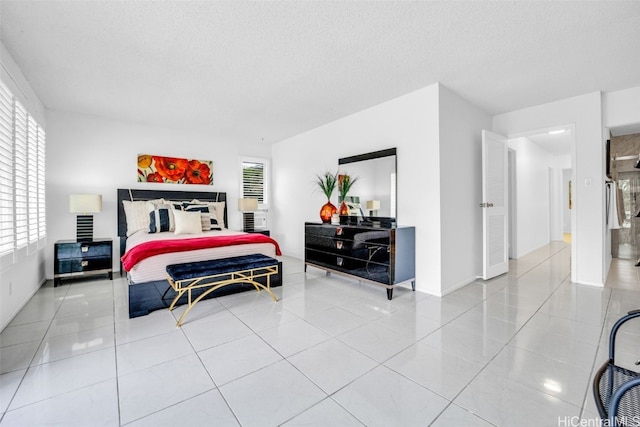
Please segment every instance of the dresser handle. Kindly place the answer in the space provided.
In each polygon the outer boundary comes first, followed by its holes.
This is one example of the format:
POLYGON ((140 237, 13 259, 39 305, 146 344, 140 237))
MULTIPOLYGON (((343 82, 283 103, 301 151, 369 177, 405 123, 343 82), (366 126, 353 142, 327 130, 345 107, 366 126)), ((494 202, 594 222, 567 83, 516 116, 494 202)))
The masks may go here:
POLYGON ((81 262, 81 266, 84 267, 88 266, 89 262, 89 261, 84 260, 81 262))
POLYGON ((88 251, 89 247, 87 246, 81 246, 81 253, 82 251, 84 253, 88 251))

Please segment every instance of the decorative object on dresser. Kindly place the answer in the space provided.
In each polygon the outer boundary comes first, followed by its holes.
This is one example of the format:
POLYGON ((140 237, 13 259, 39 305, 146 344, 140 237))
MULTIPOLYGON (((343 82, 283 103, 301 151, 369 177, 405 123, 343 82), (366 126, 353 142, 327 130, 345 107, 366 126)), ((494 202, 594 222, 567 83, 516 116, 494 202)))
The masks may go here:
POLYGON ((238 207, 239 211, 243 213, 243 232, 251 232, 255 230, 255 221, 254 212, 258 210, 258 200, 251 198, 242 198, 238 200, 238 207))
POLYGON ((329 223, 333 215, 337 212, 337 208, 332 204, 330 200, 333 192, 335 190, 337 179, 336 175, 330 172, 326 171, 323 175, 316 175, 316 183, 326 197, 328 201, 321 208, 320 213, 320 217, 323 223, 329 223))
POLYGON ((76 224, 76 237, 77 241, 91 241, 93 238, 93 213, 100 213, 102 210, 102 196, 97 194, 73 194, 69 196, 69 212, 78 214, 76 224))
POLYGON ((180 184, 190 184, 213 185, 213 162, 209 160, 193 160, 182 158, 169 157, 145 154, 138 154, 138 182, 145 182, 167 183, 180 184))
POLYGON ((360 225, 340 225, 305 223, 305 272, 307 265, 346 275, 385 287, 388 299, 392 299, 394 287, 401 283, 411 281, 412 290, 415 290, 415 227, 397 227, 386 221, 385 226, 375 227, 361 223, 360 225))
POLYGON ((358 177, 352 177, 349 175, 344 174, 340 174, 338 177, 338 187, 340 207, 339 210, 340 215, 349 215, 350 211, 349 207, 347 203, 347 197, 349 192, 353 186, 358 180, 358 177))
POLYGON ((378 200, 368 200, 366 203, 366 209, 370 211, 370 216, 373 217, 377 216, 377 213, 380 208, 380 201, 378 200))
POLYGON ((112 239, 94 239, 90 241, 58 240, 54 245, 54 287, 60 285, 63 278, 67 278, 84 277, 94 275, 107 274, 109 279, 112 280, 112 259, 113 243, 112 239))

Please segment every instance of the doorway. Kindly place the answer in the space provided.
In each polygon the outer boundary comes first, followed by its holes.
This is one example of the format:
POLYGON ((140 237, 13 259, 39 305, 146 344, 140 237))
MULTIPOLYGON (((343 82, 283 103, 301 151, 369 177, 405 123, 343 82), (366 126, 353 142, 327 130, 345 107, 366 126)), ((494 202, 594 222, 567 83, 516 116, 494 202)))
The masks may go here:
POLYGON ((509 141, 510 214, 509 219, 510 241, 510 258, 516 259, 553 242, 566 242, 564 247, 571 245, 573 251, 572 227, 573 228, 570 187, 572 179, 572 154, 574 150, 574 133, 572 124, 510 136, 509 141))

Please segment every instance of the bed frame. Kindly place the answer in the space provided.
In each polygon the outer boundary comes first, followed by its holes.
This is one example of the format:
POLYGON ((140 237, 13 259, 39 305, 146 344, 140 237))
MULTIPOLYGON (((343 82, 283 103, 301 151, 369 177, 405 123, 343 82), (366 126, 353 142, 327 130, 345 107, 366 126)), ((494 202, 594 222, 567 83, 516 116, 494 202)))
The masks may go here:
MULTIPOLYGON (((120 239, 120 257, 125 254, 127 233, 126 217, 122 200, 141 201, 163 198, 167 200, 188 202, 194 199, 210 202, 225 202, 224 219, 226 228, 228 225, 227 207, 228 203, 226 192, 184 191, 125 189, 117 189, 118 235, 120 239)), ((167 292, 169 285, 167 280, 138 283, 128 286, 129 300, 129 318, 143 316, 155 310, 168 308, 170 304, 177 294, 173 291, 167 292)), ((211 298, 255 289, 254 285, 237 282, 216 290, 204 297, 211 298)), ((282 262, 278 261, 277 273, 271 279, 271 288, 282 285, 282 262)), ((177 305, 188 304, 187 296, 183 296, 176 301, 177 305)), ((264 276, 254 280, 266 283, 264 276)), ((120 275, 124 274, 121 262, 120 275)), ((195 298, 200 294, 194 294, 195 298)))
MULTIPOLYGON (((151 200, 162 198, 173 201, 183 201, 188 202, 194 199, 211 202, 227 202, 227 192, 186 191, 156 190, 128 189, 117 189, 118 227, 118 234, 120 242, 120 258, 124 255, 126 244, 126 235, 127 229, 126 218, 122 200, 137 201, 151 200)), ((224 216, 225 226, 228 227, 227 207, 227 203, 225 203, 224 216)), ((120 272, 122 273, 122 264, 120 272)))

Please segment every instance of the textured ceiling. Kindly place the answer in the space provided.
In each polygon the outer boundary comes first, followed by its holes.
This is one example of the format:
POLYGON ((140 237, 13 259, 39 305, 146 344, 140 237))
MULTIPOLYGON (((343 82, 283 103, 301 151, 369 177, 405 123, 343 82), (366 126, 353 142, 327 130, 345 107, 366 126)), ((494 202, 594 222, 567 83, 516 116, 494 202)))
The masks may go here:
POLYGON ((599 90, 608 91, 640 86, 640 1, 569 2, 565 1, 514 2, 310 1, 59 1, 1 0, 1 39, 47 108, 92 114, 118 119, 174 127, 202 127, 212 132, 212 138, 241 142, 277 141, 439 81, 492 115, 599 90))

